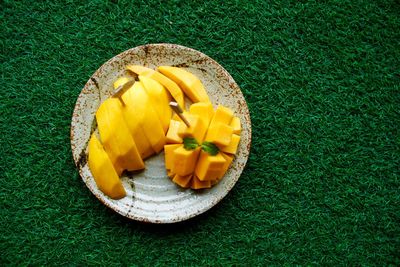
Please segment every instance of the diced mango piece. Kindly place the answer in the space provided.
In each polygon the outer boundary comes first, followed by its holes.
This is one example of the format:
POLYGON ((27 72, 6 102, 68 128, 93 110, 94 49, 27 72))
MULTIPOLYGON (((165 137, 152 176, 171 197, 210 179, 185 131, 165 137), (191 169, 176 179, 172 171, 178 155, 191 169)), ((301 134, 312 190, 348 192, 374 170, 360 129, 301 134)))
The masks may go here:
POLYGON ((174 158, 173 151, 179 147, 183 145, 180 144, 173 144, 169 145, 165 145, 164 147, 165 161, 165 168, 168 170, 170 170, 172 167, 174 163, 174 158))
POLYGON ((236 153, 240 140, 240 136, 233 133, 230 144, 226 146, 219 146, 220 151, 227 153, 233 154, 237 154, 236 153))
POLYGON ((219 179, 221 174, 221 169, 222 171, 226 163, 226 159, 219 152, 217 155, 213 156, 203 151, 201 151, 195 170, 195 175, 202 181, 209 181, 219 179))
POLYGON ((171 178, 172 178, 175 176, 175 172, 174 174, 171 170, 167 170, 167 176, 171 178))
POLYGON ((126 77, 125 76, 118 78, 113 84, 113 88, 116 89, 120 86, 121 86, 128 82, 132 80, 132 78, 130 77, 126 77))
POLYGON ((191 174, 192 174, 196 166, 196 164, 200 151, 200 147, 197 148, 193 150, 187 150, 182 146, 179 147, 173 151, 174 163, 171 169, 174 173, 179 175, 184 176, 191 174))
POLYGON ((169 66, 161 66, 156 69, 181 87, 184 92, 189 98, 193 102, 210 102, 209 98, 205 89, 202 83, 196 76, 182 68, 175 67, 169 66))
POLYGON ((102 142, 105 150, 108 154, 119 176, 125 168, 130 171, 144 169, 144 164, 129 130, 123 118, 121 107, 122 105, 118 99, 114 98, 109 98, 102 103, 96 113, 96 118, 102 142))
POLYGON ((181 122, 176 120, 172 120, 171 119, 170 124, 166 137, 166 143, 171 144, 180 144, 184 141, 182 139, 178 134, 181 122))
POLYGON ((207 128, 203 121, 198 115, 186 114, 185 117, 188 121, 191 127, 187 127, 186 123, 180 123, 180 127, 178 131, 178 135, 182 138, 189 137, 195 138, 200 144, 203 141, 207 128))
POLYGON ((99 189, 105 194, 114 199, 118 199, 122 198, 126 196, 126 192, 115 170, 111 161, 100 142, 93 133, 89 142, 89 149, 88 162, 90 170, 99 189))
POLYGON ((222 178, 225 174, 228 169, 234 158, 234 156, 232 155, 228 155, 224 153, 221 153, 221 154, 224 158, 226 161, 223 167, 222 168, 218 179, 222 179, 222 178))
POLYGON ((191 174, 186 176, 182 176, 177 174, 176 173, 172 180, 175 183, 184 188, 188 188, 190 186, 191 180, 193 175, 191 174))
POLYGON ((195 176, 193 176, 191 186, 192 189, 201 189, 210 188, 211 186, 211 181, 202 181, 198 178, 195 176))
POLYGON ((230 125, 233 129, 233 133, 239 135, 240 135, 242 129, 241 128, 241 122, 239 117, 233 117, 233 118, 230 125))
POLYGON ((217 122, 218 123, 212 123, 209 128, 205 139, 207 141, 212 142, 216 145, 222 146, 226 146, 230 144, 231 142, 233 132, 233 128, 229 125, 217 122))
POLYGON ((167 131, 172 114, 172 110, 169 105, 171 99, 168 93, 164 87, 158 82, 148 77, 139 75, 139 79, 146 91, 150 98, 151 104, 156 112, 164 130, 164 135, 167 131))
POLYGON ((133 124, 132 128, 137 127, 141 127, 144 134, 147 139, 150 143, 153 150, 158 153, 162 150, 165 143, 165 137, 163 129, 160 121, 156 113, 153 108, 149 97, 146 92, 141 83, 136 82, 133 86, 126 91, 122 96, 125 106, 130 112, 127 112, 128 116, 125 116, 125 120, 129 123, 133 124), (135 122, 128 122, 131 120, 138 120, 135 122))
POLYGON ((214 117, 212 119, 210 126, 215 123, 220 123, 230 125, 231 121, 233 117, 233 111, 229 108, 219 105, 215 111, 214 117))
POLYGON ((185 107, 184 102, 184 96, 182 91, 178 85, 173 81, 162 74, 152 69, 138 65, 127 65, 126 69, 135 73, 139 75, 144 76, 151 78, 155 80, 164 86, 169 92, 178 104, 183 108, 185 107))
POLYGON ((207 127, 208 127, 214 114, 214 110, 212 104, 210 103, 198 102, 200 103, 195 103, 191 105, 189 110, 190 114, 198 115, 203 121, 206 126, 207 127))

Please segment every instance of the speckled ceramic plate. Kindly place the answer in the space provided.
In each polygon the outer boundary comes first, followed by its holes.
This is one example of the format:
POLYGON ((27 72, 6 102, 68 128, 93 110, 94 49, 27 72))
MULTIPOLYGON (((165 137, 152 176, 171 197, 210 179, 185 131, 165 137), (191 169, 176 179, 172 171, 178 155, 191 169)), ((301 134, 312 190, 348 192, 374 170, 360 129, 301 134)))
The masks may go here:
POLYGON ((251 122, 248 108, 240 89, 228 72, 214 60, 202 53, 190 48, 172 44, 150 44, 130 49, 114 57, 101 66, 86 83, 77 100, 72 119, 71 128, 71 145, 74 161, 84 182, 94 195, 107 206, 124 216, 135 220, 156 223, 170 223, 182 221, 193 217, 206 211, 218 203, 233 187, 238 180, 244 168, 249 155, 251 140, 251 122), (180 188, 170 181, 165 172, 163 152, 145 161, 146 168, 143 172, 121 178, 127 193, 125 198, 118 200, 111 199, 102 193, 97 187, 87 164, 87 146, 91 133, 95 130, 95 113, 100 104, 112 94, 112 83, 118 77, 124 75, 126 64, 138 64, 153 68, 160 65, 171 65, 185 68, 196 75, 203 83, 215 108, 219 103, 230 107, 241 120, 243 129, 241 135, 241 139, 237 155, 230 168, 222 180, 212 188, 200 191, 180 188))

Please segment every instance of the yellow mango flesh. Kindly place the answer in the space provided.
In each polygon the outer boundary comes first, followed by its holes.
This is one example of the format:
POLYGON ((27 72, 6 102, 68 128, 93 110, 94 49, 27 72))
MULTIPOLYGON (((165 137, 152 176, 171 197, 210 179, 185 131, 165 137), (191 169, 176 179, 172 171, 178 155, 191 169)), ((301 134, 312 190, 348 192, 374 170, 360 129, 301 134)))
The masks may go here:
POLYGON ((153 107, 157 114, 160 121, 165 134, 167 132, 170 120, 172 115, 172 111, 169 105, 171 99, 165 88, 158 82, 152 79, 145 76, 140 76, 139 74, 139 79, 146 91, 150 98, 153 107))
POLYGON ((226 161, 223 167, 222 168, 218 179, 221 179, 225 174, 228 169, 234 158, 234 156, 232 155, 228 155, 224 153, 220 153, 221 155, 222 156, 223 156, 226 161))
POLYGON ((89 142, 89 150, 88 161, 89 167, 96 183, 99 189, 105 194, 110 197, 114 199, 118 199, 122 198, 126 196, 126 192, 115 170, 111 161, 100 142, 93 133, 89 142))
MULTIPOLYGON (((124 101, 125 105, 122 105, 122 111, 124 119, 132 136, 134 140, 140 155, 143 160, 147 158, 155 153, 150 143, 144 133, 143 129, 139 126, 139 122, 143 120, 143 114, 138 114, 135 109, 132 105, 127 105, 124 101)), ((118 87, 123 85, 127 82, 131 80, 131 78, 125 77, 120 77, 114 84, 114 89, 118 88, 118 87)))
POLYGON ((185 123, 181 122, 180 127, 178 131, 178 135, 182 138, 190 137, 194 138, 200 143, 203 141, 205 134, 207 130, 207 127, 198 115, 187 114, 186 116, 185 116, 188 121, 190 125, 190 127, 188 127, 185 123))
POLYGON ((219 123, 214 123, 209 127, 205 140, 213 143, 220 146, 228 146, 231 142, 233 133, 233 129, 231 126, 221 123, 217 122, 219 123))
POLYGON ((208 181, 215 180, 221 178, 221 171, 224 167, 226 163, 226 159, 219 152, 217 155, 213 156, 203 151, 201 151, 195 170, 195 176, 197 176, 198 177, 200 181, 208 181))
POLYGON ((101 139, 105 150, 113 163, 118 175, 120 175, 125 169, 130 171, 144 169, 144 164, 129 130, 123 118, 121 107, 121 102, 115 98, 109 98, 101 104, 96 113, 96 118, 101 139))
POLYGON ((162 74, 152 69, 137 65, 127 65, 126 69, 135 73, 139 75, 148 77, 155 80, 165 87, 169 92, 178 104, 183 108, 185 107, 184 102, 184 96, 182 91, 178 85, 173 81, 162 74))
POLYGON ((181 146, 174 150, 172 154, 174 159, 174 163, 171 169, 172 172, 179 175, 184 176, 192 174, 196 166, 196 164, 200 151, 200 147, 197 148, 193 150, 187 150, 182 146, 181 146))
POLYGON ((184 92, 189 98, 193 102, 210 102, 209 98, 205 89, 201 82, 196 76, 189 72, 181 68, 169 66, 159 66, 157 70, 180 86, 184 92))
POLYGON ((190 106, 189 110, 190 114, 197 115, 203 120, 204 126, 205 124, 207 128, 208 127, 214 114, 214 110, 212 104, 210 103, 198 102, 200 103, 195 103, 190 106))
POLYGON ((211 124, 210 126, 215 123, 220 123, 230 125, 231 122, 233 117, 233 111, 230 109, 226 107, 219 105, 217 108, 210 124, 211 124))
POLYGON ((239 117, 233 117, 230 125, 233 129, 233 133, 239 135, 240 135, 242 129, 241 126, 241 122, 239 117))
POLYGON ((176 120, 172 120, 171 119, 170 124, 166 137, 166 143, 171 144, 179 144, 183 142, 182 138, 180 137, 178 133, 180 128, 181 122, 176 120))
POLYGON ((236 154, 237 150, 240 140, 240 136, 235 134, 233 134, 231 140, 231 142, 226 146, 219 146, 220 151, 231 154, 236 154))
POLYGON ((114 89, 116 89, 120 86, 124 85, 126 83, 132 80, 132 78, 130 77, 121 77, 117 79, 113 84, 114 89))
POLYGON ((144 135, 150 143, 153 150, 158 153, 162 150, 165 143, 165 137, 163 129, 159 119, 151 104, 150 99, 146 92, 141 83, 135 83, 132 87, 127 90, 122 96, 122 100, 124 101, 125 105, 130 111, 130 117, 126 115, 125 120, 136 120, 137 122, 130 122, 134 124, 138 123, 138 127, 141 127, 144 135))
POLYGON ((190 186, 192 177, 192 173, 191 175, 183 176, 181 176, 177 174, 175 174, 172 180, 175 183, 184 188, 188 188, 190 186))
POLYGON ((179 147, 183 145, 179 144, 169 144, 171 145, 166 145, 164 146, 165 162, 165 167, 167 170, 171 170, 174 163, 174 158, 173 151, 179 147))
POLYGON ((191 183, 191 188, 194 189, 201 189, 210 188, 211 186, 211 181, 201 181, 200 179, 195 176, 193 176, 191 183))

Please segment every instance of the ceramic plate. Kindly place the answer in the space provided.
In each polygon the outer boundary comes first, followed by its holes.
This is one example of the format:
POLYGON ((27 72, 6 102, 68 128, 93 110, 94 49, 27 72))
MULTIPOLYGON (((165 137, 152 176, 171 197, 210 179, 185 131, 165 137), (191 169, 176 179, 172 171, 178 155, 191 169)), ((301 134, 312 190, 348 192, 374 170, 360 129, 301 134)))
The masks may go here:
POLYGON ((74 161, 84 182, 93 194, 104 204, 122 215, 135 220, 156 223, 172 223, 182 221, 193 217, 206 211, 218 203, 233 187, 238 180, 244 168, 249 155, 251 140, 251 123, 248 107, 240 89, 229 73, 214 60, 202 53, 193 49, 173 44, 150 44, 130 49, 114 57, 101 66, 88 81, 82 90, 77 100, 72 119, 71 128, 71 145, 74 161), (125 198, 118 200, 111 199, 102 193, 97 187, 87 164, 87 146, 91 133, 96 130, 95 113, 101 103, 112 94, 113 89, 112 84, 115 79, 124 75, 126 64, 136 64, 154 68, 160 65, 171 65, 185 68, 197 76, 203 83, 215 108, 219 104, 229 107, 240 117, 242 124, 241 140, 236 157, 223 179, 216 185, 210 189, 198 191, 180 188, 170 181, 166 174, 164 166, 164 152, 145 160, 146 168, 143 172, 128 176, 124 174, 121 178, 127 193, 125 198))

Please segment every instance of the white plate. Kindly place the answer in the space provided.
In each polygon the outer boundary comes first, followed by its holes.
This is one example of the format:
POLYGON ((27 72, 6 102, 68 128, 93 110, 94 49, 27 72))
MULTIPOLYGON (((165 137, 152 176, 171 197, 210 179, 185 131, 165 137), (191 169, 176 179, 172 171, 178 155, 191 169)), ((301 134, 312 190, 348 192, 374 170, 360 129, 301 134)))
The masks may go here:
POLYGON ((182 221, 193 217, 206 211, 218 203, 233 187, 238 180, 244 168, 250 152, 251 136, 251 123, 248 107, 240 89, 228 72, 214 60, 202 53, 193 49, 173 44, 149 44, 130 49, 114 57, 101 66, 86 83, 77 100, 72 119, 71 128, 71 145, 74 161, 84 182, 94 195, 107 206, 124 216, 135 220, 156 223, 170 223, 182 221), (161 65, 172 65, 185 68, 197 76, 203 83, 215 108, 219 104, 229 107, 240 117, 242 124, 241 140, 236 157, 223 179, 216 185, 210 189, 198 191, 180 188, 170 181, 166 174, 164 166, 164 154, 162 153, 145 161, 146 167, 145 171, 128 177, 126 175, 121 178, 128 195, 124 198, 119 200, 110 199, 97 188, 87 163, 87 146, 89 138, 95 127, 95 113, 100 104, 112 94, 112 83, 118 77, 124 75, 126 64, 136 64, 154 68, 161 65))

